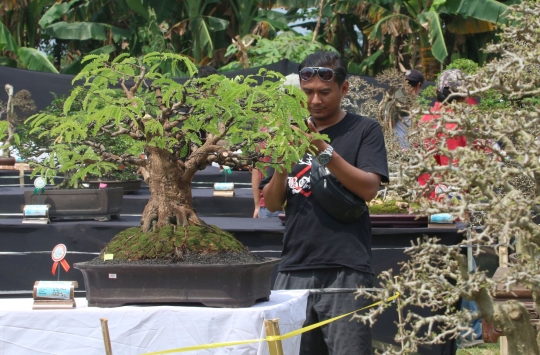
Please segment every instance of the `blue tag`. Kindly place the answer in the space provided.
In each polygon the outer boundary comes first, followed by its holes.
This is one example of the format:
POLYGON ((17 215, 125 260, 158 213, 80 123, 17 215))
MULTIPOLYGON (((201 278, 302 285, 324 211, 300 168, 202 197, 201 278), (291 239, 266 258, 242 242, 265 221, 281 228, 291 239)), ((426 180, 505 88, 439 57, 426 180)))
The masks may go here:
POLYGON ((452 214, 446 213, 440 213, 438 214, 434 214, 430 216, 430 223, 452 223, 454 222, 454 218, 452 214))

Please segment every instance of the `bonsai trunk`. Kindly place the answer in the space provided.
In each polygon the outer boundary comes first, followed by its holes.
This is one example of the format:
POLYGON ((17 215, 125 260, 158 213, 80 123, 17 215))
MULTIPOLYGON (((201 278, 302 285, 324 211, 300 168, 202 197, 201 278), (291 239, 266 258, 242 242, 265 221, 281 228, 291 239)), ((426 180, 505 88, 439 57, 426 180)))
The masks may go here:
POLYGON ((147 182, 149 184, 151 195, 148 203, 146 206, 141 218, 141 223, 143 232, 148 232, 156 228, 160 228, 169 225, 187 226, 190 225, 205 225, 196 213, 192 206, 192 201, 191 184, 192 174, 187 173, 183 163, 171 159, 170 153, 166 150, 153 147, 149 151, 146 170, 150 173, 147 182))

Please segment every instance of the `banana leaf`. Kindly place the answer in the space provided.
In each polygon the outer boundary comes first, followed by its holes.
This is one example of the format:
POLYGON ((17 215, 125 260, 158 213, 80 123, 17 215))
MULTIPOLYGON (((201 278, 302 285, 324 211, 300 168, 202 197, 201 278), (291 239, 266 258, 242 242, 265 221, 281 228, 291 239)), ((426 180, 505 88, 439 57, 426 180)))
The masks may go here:
POLYGON ((130 9, 139 15, 147 19, 149 18, 149 14, 147 8, 144 6, 143 1, 139 0, 125 0, 130 9))
POLYGON ((439 16, 435 10, 431 9, 430 11, 425 12, 418 15, 418 19, 420 23, 423 27, 427 29, 430 43, 432 47, 431 50, 434 56, 439 62, 443 62, 446 58, 448 54, 439 16))
POLYGON ((96 40, 106 40, 106 25, 101 23, 83 22, 72 23, 62 22, 57 22, 45 28, 45 32, 54 38, 72 40, 78 40, 82 41, 91 39, 96 40))
POLYGON ((447 12, 451 14, 458 14, 465 17, 469 17, 493 23, 506 23, 507 20, 503 14, 508 8, 508 6, 495 0, 477 0, 473 1, 467 0, 447 0, 443 7, 439 8, 439 12, 447 12))
POLYGON ((19 48, 15 41, 15 40, 9 31, 4 25, 1 21, 0 23, 0 50, 9 50, 15 53, 17 53, 17 52, 19 48))
POLYGON ((73 0, 66 3, 59 3, 55 4, 49 8, 41 18, 38 23, 42 28, 45 28, 51 24, 55 21, 61 18, 70 9, 72 5, 76 3, 79 0, 73 0))
POLYGON ((54 73, 58 74, 58 72, 51 62, 47 58, 43 53, 33 48, 21 47, 18 51, 18 55, 23 64, 30 70, 45 72, 54 73))

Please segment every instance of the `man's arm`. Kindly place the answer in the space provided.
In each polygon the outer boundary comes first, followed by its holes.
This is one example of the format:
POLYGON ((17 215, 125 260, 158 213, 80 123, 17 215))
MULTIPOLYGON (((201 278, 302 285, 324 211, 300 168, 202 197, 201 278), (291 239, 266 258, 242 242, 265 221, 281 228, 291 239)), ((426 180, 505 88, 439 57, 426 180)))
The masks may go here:
MULTIPOLYGON (((381 176, 378 174, 370 172, 366 172, 350 164, 338 154, 334 150, 331 160, 326 166, 339 181, 349 190, 367 202, 371 201, 377 194, 381 180, 381 176)), ((322 141, 319 141, 325 143, 327 147, 329 145, 322 141)), ((323 151, 325 148, 319 151, 323 151)))
POLYGON ((279 172, 276 170, 273 175, 270 181, 263 189, 263 194, 265 201, 265 206, 269 211, 274 212, 282 209, 286 199, 286 193, 287 179, 288 175, 287 171, 279 172))
MULTIPOLYGON (((326 166, 337 179, 349 190, 366 201, 371 201, 377 194, 381 181, 381 176, 378 174, 364 171, 350 164, 335 151, 334 151, 331 159, 326 166)), ((313 140, 312 145, 319 151, 315 154, 319 154, 322 152, 329 146, 328 143, 322 140, 313 140)), ((311 132, 317 132, 317 130, 310 120, 308 120, 308 126, 311 132)))

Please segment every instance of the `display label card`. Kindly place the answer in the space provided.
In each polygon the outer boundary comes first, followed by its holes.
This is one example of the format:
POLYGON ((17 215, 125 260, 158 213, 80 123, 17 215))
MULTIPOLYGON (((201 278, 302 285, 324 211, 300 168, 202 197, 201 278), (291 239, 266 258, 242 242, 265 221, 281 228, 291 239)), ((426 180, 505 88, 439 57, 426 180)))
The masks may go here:
POLYGON ((104 253, 104 257, 103 259, 104 261, 109 260, 113 260, 113 258, 114 254, 110 254, 106 253, 105 255, 104 253))
POLYGON ((234 183, 214 183, 214 190, 217 191, 229 191, 234 190, 234 183))
POLYGON ((37 286, 36 295, 38 297, 61 300, 69 300, 72 283, 71 281, 39 281, 37 286))
POLYGON ((48 205, 25 205, 24 210, 24 216, 27 216, 42 217, 40 216, 47 217, 48 205))

